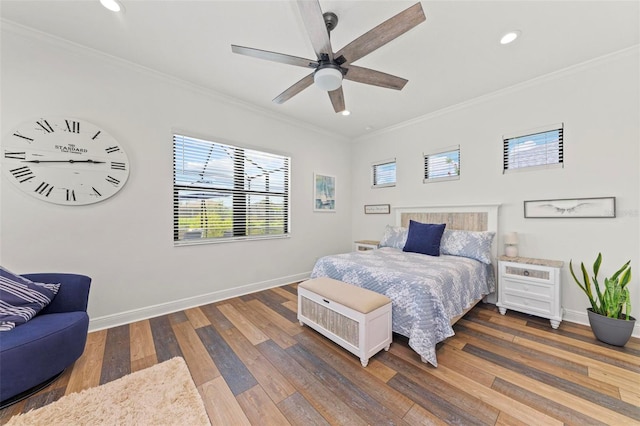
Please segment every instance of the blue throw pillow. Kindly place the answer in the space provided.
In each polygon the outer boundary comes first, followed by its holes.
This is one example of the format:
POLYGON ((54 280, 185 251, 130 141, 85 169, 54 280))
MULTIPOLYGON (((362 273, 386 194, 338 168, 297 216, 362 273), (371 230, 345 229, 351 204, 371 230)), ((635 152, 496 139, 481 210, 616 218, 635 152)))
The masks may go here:
POLYGON ((52 284, 36 283, 0 267, 0 331, 8 331, 12 329, 17 325, 25 323, 32 318, 41 310, 51 302, 59 290, 60 284, 52 284))
POLYGON ((411 220, 409 226, 407 240, 403 249, 404 252, 412 252, 436 256, 440 256, 440 245, 442 237, 446 224, 425 224, 411 220))

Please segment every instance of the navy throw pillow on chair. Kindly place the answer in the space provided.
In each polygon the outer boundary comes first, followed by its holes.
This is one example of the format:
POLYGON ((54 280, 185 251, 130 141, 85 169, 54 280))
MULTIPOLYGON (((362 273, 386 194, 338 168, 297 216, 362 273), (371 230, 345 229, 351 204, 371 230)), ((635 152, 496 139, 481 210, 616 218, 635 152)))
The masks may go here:
POLYGON ((427 224, 418 222, 411 220, 409 226, 407 240, 403 249, 404 252, 411 252, 424 254, 434 256, 440 256, 440 245, 446 224, 427 224))

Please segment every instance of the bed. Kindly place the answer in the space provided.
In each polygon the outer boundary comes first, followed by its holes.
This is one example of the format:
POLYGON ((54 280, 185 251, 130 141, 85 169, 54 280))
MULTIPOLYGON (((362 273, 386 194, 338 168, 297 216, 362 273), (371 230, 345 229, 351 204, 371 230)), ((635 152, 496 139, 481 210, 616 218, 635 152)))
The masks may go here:
MULTIPOLYGON (((357 252, 326 256, 318 260, 311 274, 312 278, 325 276, 375 291, 388 297, 393 301, 392 323, 393 332, 409 338, 409 346, 421 356, 422 361, 437 366, 436 344, 454 335, 452 325, 481 300, 489 295, 488 301, 492 302, 496 287, 496 270, 497 236, 488 241, 490 253, 480 261, 466 256, 445 254, 439 256, 402 252, 402 243, 365 252, 357 252)), ((449 206, 414 208, 394 208, 396 230, 408 227, 410 220, 422 223, 445 223, 448 236, 460 231, 476 231, 462 234, 481 234, 498 233, 498 205, 475 205, 471 206, 449 206)))

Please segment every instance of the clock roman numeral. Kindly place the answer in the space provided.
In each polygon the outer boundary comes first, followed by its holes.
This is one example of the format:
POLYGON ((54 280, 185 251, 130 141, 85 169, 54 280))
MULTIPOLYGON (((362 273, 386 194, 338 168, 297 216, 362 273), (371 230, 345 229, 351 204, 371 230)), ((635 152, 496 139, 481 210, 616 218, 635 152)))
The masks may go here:
POLYGON ((65 122, 67 127, 67 131, 74 133, 80 133, 80 123, 75 121, 70 121, 65 119, 65 122))
POLYGON ((94 187, 92 187, 93 191, 94 192, 90 195, 93 195, 101 197, 103 195, 94 187))
POLYGON ((10 171, 19 182, 22 183, 34 178, 35 176, 34 174, 29 167, 25 166, 22 167, 10 170, 10 171))
POLYGON ((42 195, 45 195, 45 197, 49 197, 49 196, 52 191, 54 187, 45 182, 42 182, 35 190, 34 192, 36 192, 42 195))
POLYGON ((26 152, 13 152, 5 151, 5 158, 10 159, 16 159, 25 160, 26 158, 26 152))
POLYGON ((54 130, 48 122, 47 120, 43 120, 41 121, 37 121, 36 124, 40 126, 41 129, 36 129, 39 130, 43 130, 47 133, 51 133, 55 131, 54 130))
POLYGON ((114 147, 109 147, 104 150, 108 153, 113 153, 118 151, 121 149, 117 146, 112 146, 114 147))
POLYGON ((12 135, 23 139, 24 139, 30 142, 33 142, 34 140, 34 139, 24 136, 17 132, 12 135))
POLYGON ((98 131, 92 138, 92 140, 95 140, 101 132, 102 131, 98 131))
POLYGON ((66 201, 76 201, 75 191, 74 190, 66 189, 66 201))
POLYGON ((108 175, 106 178, 106 181, 114 185, 115 186, 119 185, 120 182, 121 181, 113 177, 108 175))
POLYGON ((111 169, 118 170, 126 170, 126 168, 125 163, 119 162, 111 162, 111 169))

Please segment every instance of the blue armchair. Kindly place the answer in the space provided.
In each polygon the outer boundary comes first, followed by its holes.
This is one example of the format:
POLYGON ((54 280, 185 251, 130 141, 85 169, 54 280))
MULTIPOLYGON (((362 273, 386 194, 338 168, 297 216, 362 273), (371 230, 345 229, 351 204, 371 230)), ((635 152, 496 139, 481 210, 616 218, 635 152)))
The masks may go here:
POLYGON ((74 363, 83 353, 87 337, 89 320, 87 309, 91 278, 83 275, 58 273, 23 274, 24 277, 36 282, 61 283, 59 290, 53 301, 27 323, 18 326, 12 330, 0 332, 0 409, 22 399, 43 388, 57 378, 66 368, 74 363))

